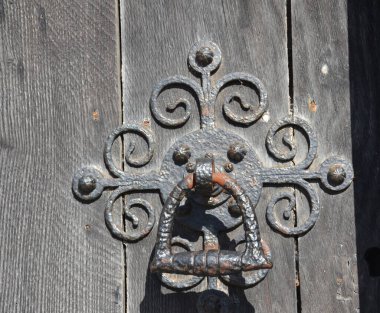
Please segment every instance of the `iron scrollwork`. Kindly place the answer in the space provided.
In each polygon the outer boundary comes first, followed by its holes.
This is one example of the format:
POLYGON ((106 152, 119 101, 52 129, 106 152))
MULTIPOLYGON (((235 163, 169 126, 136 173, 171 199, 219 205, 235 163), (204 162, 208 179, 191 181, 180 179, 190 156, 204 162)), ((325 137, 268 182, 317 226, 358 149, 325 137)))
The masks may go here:
POLYGON ((105 189, 112 189, 105 211, 105 221, 112 235, 124 241, 137 241, 148 235, 156 222, 156 217, 150 204, 142 199, 136 199, 126 204, 124 210, 125 216, 136 227, 139 221, 129 210, 134 206, 143 209, 148 215, 147 225, 138 233, 131 234, 117 226, 113 219, 113 203, 120 197, 131 191, 158 191, 164 204, 159 223, 155 255, 150 269, 156 272, 163 283, 173 289, 192 288, 207 275, 210 289, 217 289, 216 279, 221 279, 224 283, 242 287, 250 287, 264 279, 273 264, 269 245, 261 237, 254 209, 258 204, 263 187, 277 185, 298 186, 308 197, 310 208, 309 218, 300 225, 290 226, 284 222, 290 219, 295 209, 296 200, 294 192, 280 192, 271 199, 267 206, 266 215, 268 224, 276 231, 284 235, 293 236, 305 235, 318 221, 320 206, 318 195, 310 183, 318 180, 325 189, 336 192, 346 189, 353 180, 353 170, 351 164, 342 158, 334 157, 325 160, 316 171, 309 169, 317 155, 317 136, 307 121, 297 116, 288 116, 274 123, 268 131, 265 143, 269 154, 276 160, 287 165, 270 168, 264 167, 258 158, 252 146, 245 140, 232 132, 217 128, 215 124, 215 108, 222 91, 237 84, 255 91, 258 96, 258 104, 251 103, 239 92, 233 91, 224 96, 222 108, 225 118, 238 125, 251 126, 268 110, 267 92, 262 82, 253 75, 238 72, 226 75, 212 84, 211 75, 217 71, 222 59, 221 51, 215 43, 208 41, 199 41, 190 49, 188 60, 191 70, 201 77, 201 84, 187 77, 177 75, 160 81, 153 89, 150 99, 151 112, 157 123, 171 128, 180 127, 188 121, 193 111, 191 99, 181 97, 173 103, 167 103, 165 115, 159 105, 158 100, 163 91, 180 86, 190 92, 198 106, 200 114, 200 129, 182 137, 167 151, 159 169, 143 174, 132 174, 117 167, 112 157, 112 146, 117 137, 132 133, 142 137, 147 143, 147 150, 141 158, 133 157, 134 147, 133 141, 127 148, 125 160, 129 166, 141 167, 149 163, 155 152, 155 138, 150 128, 136 124, 124 124, 113 131, 106 140, 104 152, 105 165, 115 178, 107 179, 95 168, 83 168, 76 173, 73 180, 73 192, 82 201, 91 201, 99 198, 105 189), (219 234, 235 228, 243 224, 244 235, 236 241, 245 244, 245 250, 241 253, 220 249, 218 238, 219 234), (174 221, 203 234, 204 251, 194 251, 190 242, 180 237, 171 238, 174 221), (297 147, 292 137, 285 129, 297 129, 306 139, 308 148, 305 158, 300 162, 295 162, 297 147), (281 217, 275 211, 276 204, 283 199, 288 200, 288 206, 281 217), (187 214, 176 215, 176 211, 183 203, 186 197, 191 208, 187 214), (172 254, 171 245, 181 244, 187 251, 177 254, 172 254), (167 273, 186 274, 185 279, 172 280, 167 273), (181 105, 183 115, 175 118, 166 115, 174 112, 181 105), (231 107, 232 102, 239 103, 242 114, 237 114, 231 107), (281 149, 276 138, 280 134, 287 149, 281 149))

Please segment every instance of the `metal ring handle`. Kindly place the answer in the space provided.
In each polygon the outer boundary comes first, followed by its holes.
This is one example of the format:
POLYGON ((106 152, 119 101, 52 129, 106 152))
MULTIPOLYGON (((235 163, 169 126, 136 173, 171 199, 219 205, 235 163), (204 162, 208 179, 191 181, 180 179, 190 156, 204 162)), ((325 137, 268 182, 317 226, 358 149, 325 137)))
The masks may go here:
POLYGON ((188 191, 194 187, 194 178, 193 174, 188 175, 175 186, 165 203, 161 214, 157 238, 155 256, 151 264, 151 271, 156 272, 162 272, 182 274, 214 276, 223 275, 259 269, 271 268, 272 264, 265 256, 263 252, 258 226, 251 201, 242 188, 230 177, 223 173, 212 173, 212 183, 216 183, 231 193, 242 212, 244 224, 246 247, 243 252, 224 250, 213 250, 189 252, 184 252, 173 254, 171 252, 171 234, 174 221, 175 212, 188 191))

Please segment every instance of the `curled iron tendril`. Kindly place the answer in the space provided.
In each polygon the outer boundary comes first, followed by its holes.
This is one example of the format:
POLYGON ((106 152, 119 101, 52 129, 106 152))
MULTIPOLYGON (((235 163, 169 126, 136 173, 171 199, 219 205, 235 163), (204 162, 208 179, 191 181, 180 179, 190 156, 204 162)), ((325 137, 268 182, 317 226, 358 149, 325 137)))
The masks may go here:
POLYGON ((158 108, 158 98, 163 91, 170 88, 172 86, 178 86, 182 87, 193 92, 195 96, 197 101, 203 101, 203 96, 201 88, 199 84, 188 78, 183 76, 174 76, 169 78, 168 78, 161 81, 155 86, 152 92, 150 100, 150 105, 151 111, 154 117, 163 125, 171 127, 180 126, 186 123, 189 118, 191 114, 191 104, 189 100, 182 98, 177 99, 174 103, 170 103, 166 105, 166 111, 174 112, 181 104, 183 106, 185 112, 183 116, 177 119, 166 117, 158 108))
POLYGON ((147 213, 148 219, 146 226, 139 231, 131 233, 121 230, 119 226, 114 222, 113 216, 114 204, 117 199, 124 193, 130 190, 130 188, 121 188, 112 193, 108 201, 105 212, 105 218, 106 224, 109 229, 114 236, 122 240, 131 242, 140 240, 149 234, 153 227, 155 223, 155 215, 154 211, 149 202, 145 200, 139 198, 135 199, 131 199, 126 205, 124 209, 125 216, 130 220, 131 220, 134 227, 139 226, 139 219, 130 211, 132 207, 137 207, 143 209, 147 213))
POLYGON ((169 127, 176 127, 185 124, 188 120, 192 112, 190 101, 184 98, 177 99, 174 103, 166 104, 166 111, 173 112, 178 108, 180 104, 184 107, 184 115, 178 118, 170 118, 164 115, 158 108, 158 98, 163 91, 175 87, 181 88, 191 92, 199 104, 201 119, 201 127, 208 125, 214 125, 214 109, 217 97, 221 90, 229 87, 228 85, 234 82, 245 86, 249 86, 258 93, 259 99, 259 103, 256 109, 254 105, 250 104, 239 94, 235 92, 227 95, 223 105, 223 110, 226 116, 231 120, 239 124, 248 125, 259 119, 266 110, 268 106, 267 93, 263 84, 257 77, 246 73, 237 72, 226 75, 221 79, 216 82, 215 86, 211 86, 210 74, 217 69, 221 62, 221 52, 215 43, 207 41, 202 41, 197 43, 191 48, 188 58, 190 67, 202 76, 202 85, 184 76, 175 76, 162 80, 154 87, 150 100, 150 105, 151 111, 156 120, 162 124, 169 127), (238 100, 241 104, 242 109, 246 112, 245 116, 241 116, 231 112, 230 103, 233 99, 238 100), (203 53, 202 51, 208 51, 203 53))
POLYGON ((142 137, 146 142, 148 146, 148 151, 142 156, 135 158, 132 156, 135 149, 135 142, 132 141, 127 148, 125 159, 129 165, 138 167, 143 166, 148 163, 151 159, 153 155, 155 148, 155 142, 153 136, 151 132, 148 128, 141 127, 137 125, 133 124, 125 124, 112 131, 106 141, 104 152, 104 159, 107 166, 110 172, 116 176, 121 177, 126 175, 126 173, 118 168, 115 164, 113 160, 112 151, 112 147, 114 142, 120 135, 128 133, 134 133, 142 137))
POLYGON ((256 109, 254 104, 250 103, 238 92, 233 92, 227 95, 224 100, 223 106, 223 110, 226 116, 232 121, 239 124, 245 125, 249 125, 253 123, 262 116, 268 107, 267 92, 264 86, 260 80, 254 76, 249 74, 236 72, 238 73, 232 73, 227 75, 218 81, 215 86, 211 91, 212 95, 212 99, 216 99, 221 90, 225 88, 228 88, 230 83, 237 82, 241 84, 245 83, 249 86, 253 87, 252 89, 257 91, 259 98, 259 104, 256 109), (233 100, 239 102, 241 107, 246 113, 245 115, 241 116, 232 112, 230 105, 233 100))
POLYGON ((291 182, 297 184, 306 192, 310 205, 310 212, 307 220, 300 225, 293 227, 286 226, 282 224, 283 219, 280 219, 274 210, 276 204, 281 200, 286 199, 289 201, 288 205, 283 214, 283 217, 286 221, 290 216, 291 211, 295 208, 296 202, 295 195, 289 192, 281 192, 274 196, 268 205, 266 213, 267 220, 270 226, 275 230, 285 235, 294 236, 302 235, 309 231, 315 224, 318 219, 319 215, 319 200, 317 195, 314 189, 305 181, 300 180, 291 182))
POLYGON ((304 120, 298 117, 287 117, 278 121, 272 125, 268 132, 266 139, 266 145, 269 153, 277 159, 283 162, 290 161, 294 159, 297 153, 297 148, 292 140, 290 135, 286 133, 283 138, 283 142, 289 149, 285 151, 280 150, 276 145, 274 139, 276 135, 281 129, 290 127, 294 127, 301 130, 301 132, 305 135, 308 142, 308 152, 304 160, 292 168, 297 169, 305 169, 309 167, 313 161, 316 155, 317 151, 317 139, 315 134, 310 125, 304 120))

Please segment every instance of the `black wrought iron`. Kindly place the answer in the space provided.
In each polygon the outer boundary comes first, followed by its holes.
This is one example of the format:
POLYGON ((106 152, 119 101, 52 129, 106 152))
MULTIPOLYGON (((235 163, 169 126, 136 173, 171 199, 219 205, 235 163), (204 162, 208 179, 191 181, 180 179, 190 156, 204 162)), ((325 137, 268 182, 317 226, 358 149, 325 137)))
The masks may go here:
MULTIPOLYGON (((155 255, 151 265, 152 272, 163 272, 183 274, 190 274, 208 276, 217 276, 242 272, 247 271, 272 268, 272 264, 263 251, 258 225, 252 203, 244 190, 238 185, 236 181, 224 173, 216 173, 215 171, 213 159, 199 159, 197 163, 195 174, 189 174, 176 185, 165 202, 160 218, 155 255), (213 184, 217 184, 227 192, 232 195, 243 216, 246 246, 244 252, 228 251, 220 250, 219 245, 217 240, 210 240, 210 236, 205 236, 205 249, 201 251, 172 254, 171 249, 171 235, 176 211, 187 193, 188 193, 194 188, 205 195, 209 198, 212 192, 213 184)), ((203 226, 208 229, 208 233, 217 237, 214 224, 203 226)))
POLYGON ((353 170, 350 163, 339 157, 331 157, 318 166, 309 169, 317 154, 317 136, 306 120, 296 116, 288 116, 274 123, 269 129, 266 139, 267 150, 274 159, 287 164, 270 168, 264 167, 257 157, 252 146, 245 140, 232 132, 219 129, 215 126, 215 105, 223 90, 237 84, 256 91, 260 102, 256 106, 235 90, 224 97, 222 110, 226 118, 236 124, 248 126, 260 119, 268 107, 267 93, 262 82, 254 76, 246 73, 231 73, 212 83, 210 77, 218 69, 222 59, 219 47, 211 41, 199 41, 190 49, 188 60, 190 68, 201 76, 201 84, 187 77, 177 75, 160 81, 154 88, 150 100, 150 109, 156 121, 164 126, 179 127, 187 122, 192 113, 191 101, 183 97, 166 105, 166 114, 161 110, 158 101, 161 93, 169 88, 181 86, 190 91, 198 104, 200 113, 200 129, 181 137, 165 154, 160 169, 144 174, 132 174, 116 166, 111 153, 113 143, 118 137, 131 133, 139 135, 146 141, 148 149, 142 157, 134 158, 134 143, 129 144, 125 158, 127 164, 136 167, 144 166, 153 158, 155 151, 155 138, 148 125, 124 124, 113 131, 106 141, 104 155, 106 166, 115 178, 107 179, 95 168, 83 168, 76 173, 73 180, 73 191, 78 198, 85 201, 95 200, 107 189, 114 189, 106 205, 105 219, 110 232, 116 237, 125 241, 137 241, 149 234, 155 222, 154 212, 147 201, 139 199, 127 204, 124 210, 126 218, 136 225, 140 221, 128 210, 132 206, 140 207, 148 213, 148 223, 140 233, 131 235, 117 226, 113 219, 113 205, 116 199, 130 191, 159 191, 164 204, 159 225, 157 244, 152 269, 157 272, 162 282, 172 288, 190 288, 199 283, 205 275, 209 277, 209 288, 215 289, 217 278, 228 284, 243 287, 250 287, 265 278, 271 265, 271 255, 268 245, 261 240, 254 209, 259 201, 261 192, 264 186, 285 185, 296 186, 304 191, 309 200, 310 212, 308 219, 300 225, 290 227, 286 221, 290 219, 295 209, 295 197, 293 193, 278 192, 268 204, 266 213, 267 221, 274 230, 285 235, 298 236, 307 233, 317 221, 320 207, 317 193, 311 185, 311 181, 318 181, 325 189, 336 192, 346 189, 353 180, 353 170), (232 229, 244 224, 245 235, 237 241, 246 243, 248 254, 219 250, 218 234, 232 229), (204 236, 204 251, 194 252, 190 243, 182 238, 171 238, 172 226, 175 221, 191 229, 202 232, 204 236), (305 158, 300 162, 294 162, 298 150, 292 136, 282 129, 298 129, 308 141, 308 150, 305 158), (176 209, 187 196, 192 206, 186 215, 176 215, 176 209), (283 199, 288 200, 288 206, 281 216, 275 212, 276 204, 283 199), (181 243, 188 251, 178 255, 171 253, 171 244, 181 243), (165 115, 174 112, 180 104, 185 114, 178 119, 165 115), (188 274, 183 280, 171 280, 166 272, 188 274), (239 116, 231 108, 231 101, 239 102, 243 113, 239 116), (283 149, 277 144, 282 141, 274 139, 282 135, 283 149), (242 271, 248 271, 244 276, 235 274, 242 271), (290 160, 296 164, 288 165, 290 160))

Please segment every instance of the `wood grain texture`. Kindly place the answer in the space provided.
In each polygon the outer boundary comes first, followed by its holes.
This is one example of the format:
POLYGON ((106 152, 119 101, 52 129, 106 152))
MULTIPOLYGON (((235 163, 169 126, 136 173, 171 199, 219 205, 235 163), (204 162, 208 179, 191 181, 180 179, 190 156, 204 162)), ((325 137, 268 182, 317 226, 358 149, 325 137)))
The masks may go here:
POLYGON ((104 140, 110 130, 120 122, 119 60, 117 7, 114 1, 33 1, 0 1, 0 92, 1 96, 0 135, 0 312, 114 312, 120 313, 124 311, 123 270, 123 249, 120 243, 112 239, 105 225, 103 215, 105 198, 90 205, 82 204, 75 199, 71 190, 71 182, 74 172, 84 165, 103 165, 102 154, 104 140))
MULTIPOLYGON (((343 157, 347 160, 351 160, 351 127, 347 14, 346 1, 306 1, 296 0, 291 3, 293 53, 294 99, 296 114, 308 120, 317 133, 319 144, 317 157, 312 166, 315 167, 325 159, 334 155, 343 157)), ((353 185, 340 194, 328 194, 316 184, 321 206, 320 217, 315 226, 309 233, 299 239, 300 298, 303 313, 310 312, 355 312, 359 311, 356 254, 354 200, 353 185)), ((308 204, 305 198, 300 196, 297 202, 297 210, 300 218, 308 214, 308 204)))
POLYGON ((379 72, 380 66, 379 56, 380 52, 380 42, 379 38, 380 28, 380 1, 354 1, 348 0, 349 58, 350 74, 351 119, 352 125, 353 161, 355 172, 355 216, 357 239, 360 309, 362 313, 380 312, 380 212, 379 208, 380 200, 379 188, 380 184, 380 80, 379 72))
MULTIPOLYGON (((188 52, 193 43, 201 39, 210 39, 220 46, 223 56, 223 62, 218 72, 213 75, 213 81, 230 72, 243 71, 254 74, 261 79, 268 90, 270 106, 270 123, 260 120, 254 125, 248 128, 242 128, 232 125, 224 120, 220 102, 216 107, 217 127, 223 128, 236 132, 253 144, 260 159, 267 167, 275 164, 268 155, 265 146, 265 137, 271 122, 287 115, 289 110, 288 91, 288 76, 286 32, 286 5, 285 1, 154 1, 138 1, 121 0, 123 100, 124 101, 124 121, 150 124, 157 141, 157 151, 152 161, 142 169, 128 169, 128 171, 145 171, 159 167, 164 153, 177 139, 190 132, 199 128, 199 116, 194 102, 193 113, 188 122, 183 127, 174 129, 162 128, 151 116, 149 108, 149 99, 153 86, 161 79, 177 74, 186 76, 198 81, 188 70, 187 61, 188 52)), ((267 188, 262 196, 257 212, 262 235, 269 243, 273 252, 275 266, 264 282, 253 288, 236 292, 241 302, 241 312, 295 312, 296 306, 294 251, 293 239, 285 238, 269 229, 265 220, 265 209, 274 191, 267 188)), ((156 235, 156 227, 149 236, 140 242, 127 245, 127 313, 142 312, 194 312, 198 291, 206 287, 203 285, 185 293, 174 293, 161 286, 155 276, 150 274, 148 269, 149 257, 152 253, 156 235)), ((158 217, 162 207, 157 195, 141 195, 150 200, 156 211, 158 217)), ((140 141, 136 146, 137 151, 144 148, 140 141)))

